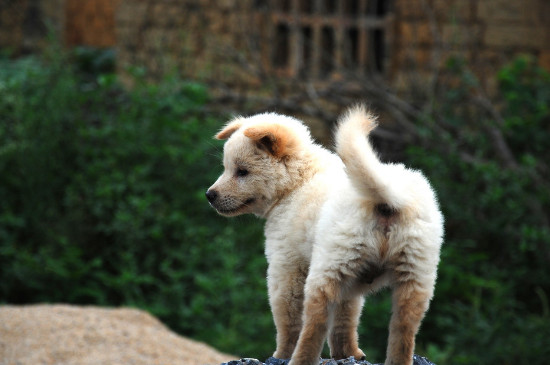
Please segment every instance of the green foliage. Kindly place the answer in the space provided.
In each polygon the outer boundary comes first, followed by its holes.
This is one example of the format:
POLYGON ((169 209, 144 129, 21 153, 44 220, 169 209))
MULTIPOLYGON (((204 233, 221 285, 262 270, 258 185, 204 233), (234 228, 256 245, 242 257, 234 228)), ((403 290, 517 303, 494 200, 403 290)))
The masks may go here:
POLYGON ((231 225, 208 206, 203 194, 220 172, 220 144, 210 138, 222 123, 200 112, 207 98, 206 89, 197 84, 170 78, 154 87, 139 79, 136 90, 127 93, 117 84, 115 75, 94 74, 93 62, 82 52, 76 55, 78 68, 64 55, 46 62, 35 58, 0 62, 0 268, 0 301, 14 303, 45 302, 110 305, 128 305, 148 309, 180 333, 209 342, 222 350, 264 356, 273 352, 273 327, 265 290, 265 263, 260 222, 242 219, 231 225), (254 319, 255 325, 248 325, 244 319, 254 319))
POLYGON ((427 117, 429 148, 415 146, 409 147, 408 154, 412 164, 422 169, 431 179, 439 196, 446 220, 446 235, 435 298, 420 335, 420 341, 428 341, 435 356, 441 355, 441 364, 499 363, 504 364, 520 363, 543 364, 550 354, 547 340, 550 336, 550 318, 548 310, 548 296, 550 292, 550 223, 550 176, 548 168, 548 152, 550 148, 550 75, 527 58, 520 58, 498 73, 502 103, 501 108, 487 109, 476 93, 477 82, 460 63, 450 64, 464 83, 444 94, 434 114, 439 112, 447 126, 447 135, 428 127, 436 122, 431 115, 427 117), (515 162, 508 161, 497 142, 495 129, 501 136, 515 162))
MULTIPOLYGON (((253 218, 227 219, 217 216, 207 203, 203 194, 220 172, 221 144, 211 138, 222 122, 201 110, 208 97, 203 86, 174 78, 149 86, 140 68, 131 70, 137 79, 135 90, 125 91, 111 72, 113 55, 80 48, 70 55, 54 52, 41 59, 0 60, 0 288, 0 302, 17 303, 48 302, 134 306, 147 309, 179 333, 208 342, 223 351, 264 359, 273 352, 275 335, 267 299, 261 223, 253 218)), ((446 234, 435 297, 417 340, 417 351, 439 364, 542 363, 549 357, 550 319, 550 273, 547 269, 550 258, 550 169, 548 165, 550 110, 550 76, 524 57, 498 72, 501 96, 499 109, 479 102, 479 83, 460 60, 451 62, 448 69, 462 81, 457 87, 437 93, 432 110, 416 123, 422 140, 407 149, 408 163, 426 172, 437 191, 446 219, 446 234), (494 138, 500 134, 511 154, 505 155, 494 138)), ((367 299, 360 331, 361 346, 371 361, 383 362, 391 304, 387 291, 367 299)))

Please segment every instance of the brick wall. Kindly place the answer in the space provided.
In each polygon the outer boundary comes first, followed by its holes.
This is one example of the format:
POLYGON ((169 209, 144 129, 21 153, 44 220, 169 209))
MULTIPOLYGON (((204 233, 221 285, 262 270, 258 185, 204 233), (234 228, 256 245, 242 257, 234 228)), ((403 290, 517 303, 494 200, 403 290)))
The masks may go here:
MULTIPOLYGON (((269 48, 275 46, 269 25, 273 18, 261 9, 269 1, 162 0, 123 0, 118 12, 116 26, 118 36, 119 64, 122 73, 127 65, 145 65, 154 77, 175 71, 190 77, 230 83, 249 84, 254 87, 258 81, 254 76, 254 69, 247 70, 238 60, 248 59, 251 68, 256 64, 270 70, 269 48)), ((456 55, 464 58, 488 88, 492 88, 490 74, 520 53, 528 53, 538 58, 542 66, 550 69, 550 2, 542 0, 394 0, 391 17, 391 28, 387 34, 391 42, 387 49, 388 57, 385 77, 399 89, 411 84, 411 76, 422 82, 451 56, 456 55)))
POLYGON ((99 47, 114 47, 116 44, 115 19, 115 12, 122 0, 65 0, 65 16, 64 41, 67 46, 84 45, 99 47))
POLYGON ((118 59, 119 71, 125 77, 128 66, 145 66, 151 77, 156 78, 169 74, 177 73, 190 78, 233 84, 237 82, 254 85, 254 77, 240 65, 239 59, 251 57, 250 42, 251 29, 257 29, 259 20, 252 11, 252 0, 224 0, 220 1, 208 0, 190 0, 186 1, 174 0, 155 1, 151 0, 124 0, 118 9, 116 21, 118 59))
POLYGON ((6 49, 15 55, 33 52, 41 48, 45 43, 46 38, 49 33, 53 33, 54 36, 59 36, 64 22, 64 13, 59 11, 64 0, 51 0, 47 1, 39 0, 0 0, 0 48, 6 49))
POLYGON ((80 45, 99 47, 114 47, 116 43, 115 18, 116 9, 122 0, 0 0, 0 47, 10 49, 15 55, 37 51, 48 44, 47 39, 51 35, 61 43, 69 47, 80 45))
MULTIPOLYGON (((287 76, 300 77, 299 61, 285 73, 273 66, 273 54, 277 39, 274 22, 287 18, 288 38, 294 43, 290 47, 288 57, 296 57, 300 38, 323 39, 318 28, 327 24, 327 17, 314 15, 327 13, 315 9, 326 2, 319 0, 308 1, 287 0, 0 0, 0 47, 8 47, 17 51, 36 49, 43 41, 48 30, 46 24, 53 25, 52 31, 67 45, 86 45, 117 48, 119 73, 126 79, 128 66, 145 66, 153 79, 167 74, 178 73, 184 76, 237 87, 255 89, 261 86, 258 74, 265 71, 274 73, 281 78, 287 76), (309 24, 299 22, 307 17, 309 24)), ((542 66, 550 71, 550 0, 392 0, 387 17, 383 20, 385 42, 383 76, 398 89, 410 88, 416 82, 422 84, 452 55, 464 57, 487 88, 492 89, 494 81, 488 76, 521 52, 536 56, 542 66)), ((330 4, 347 14, 351 8, 356 11, 371 5, 377 0, 344 0, 330 4)), ((348 43, 366 39, 359 27, 348 43)), ((355 54, 360 62, 367 62, 362 49, 355 54)), ((343 34, 336 30, 334 41, 337 47, 343 34)), ((342 76, 337 72, 328 76, 319 72, 312 72, 324 78, 342 76)), ((308 57, 315 59, 320 52, 313 49, 308 57)), ((349 27, 350 19, 342 18, 342 27, 349 27)), ((335 58, 342 59, 342 49, 335 50, 335 58)))
POLYGON ((0 0, 0 46, 14 50, 20 48, 23 43, 23 22, 25 18, 25 12, 27 8, 27 1, 25 0, 12 1, 0 0))
POLYGON ((406 76, 411 70, 428 75, 432 69, 440 66, 451 56, 459 56, 464 58, 487 89, 493 90, 495 86, 492 76, 496 70, 519 54, 530 54, 537 58, 541 66, 550 71, 550 2, 545 0, 397 0, 395 4, 396 19, 396 34, 395 53, 392 66, 392 70, 395 77, 394 82, 398 86, 410 83, 406 76))

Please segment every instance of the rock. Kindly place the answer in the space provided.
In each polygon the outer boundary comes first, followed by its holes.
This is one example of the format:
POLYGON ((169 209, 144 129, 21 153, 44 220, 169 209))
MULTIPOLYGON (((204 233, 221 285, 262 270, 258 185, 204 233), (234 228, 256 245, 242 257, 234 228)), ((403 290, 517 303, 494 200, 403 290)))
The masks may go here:
POLYGON ((35 364, 68 364, 75 365, 108 364, 125 364, 142 365, 157 364, 192 365, 219 364, 236 357, 221 353, 204 344, 181 337, 170 331, 158 320, 146 312, 130 308, 111 309, 95 307, 82 307, 63 305, 33 305, 31 306, 0 306, 0 364, 16 364, 20 365, 35 364))
MULTIPOLYGON (((270 357, 263 363, 258 360, 254 359, 247 359, 235 360, 225 363, 220 364, 222 365, 288 365, 290 360, 286 359, 279 359, 272 357, 270 357), (250 360, 254 360, 251 363, 250 360)), ((350 358, 337 360, 333 359, 319 359, 319 365, 374 365, 369 362, 365 360, 356 360, 352 355, 350 358)), ((427 359, 417 355, 413 355, 413 365, 435 365, 427 359)), ((373 364, 376 365, 383 365, 381 364, 373 364)))
POLYGON ((413 365, 436 365, 430 361, 426 358, 415 354, 413 357, 413 365))
POLYGON ((278 359, 273 357, 271 357, 266 360, 265 365, 287 365, 289 361, 289 360, 278 359))

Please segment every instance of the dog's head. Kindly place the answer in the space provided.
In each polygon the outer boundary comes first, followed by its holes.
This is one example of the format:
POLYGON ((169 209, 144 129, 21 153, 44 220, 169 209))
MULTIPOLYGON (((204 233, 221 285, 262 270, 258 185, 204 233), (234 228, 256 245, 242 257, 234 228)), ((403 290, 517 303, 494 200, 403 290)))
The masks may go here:
POLYGON ((245 118, 236 118, 227 124, 214 138, 227 140, 224 146, 224 155, 223 160, 224 172, 208 190, 206 196, 210 204, 221 214, 227 216, 233 216, 248 213, 264 216, 295 184, 296 174, 291 166, 298 157, 305 144, 312 142, 308 129, 298 121, 292 118, 272 113, 268 113, 245 118))

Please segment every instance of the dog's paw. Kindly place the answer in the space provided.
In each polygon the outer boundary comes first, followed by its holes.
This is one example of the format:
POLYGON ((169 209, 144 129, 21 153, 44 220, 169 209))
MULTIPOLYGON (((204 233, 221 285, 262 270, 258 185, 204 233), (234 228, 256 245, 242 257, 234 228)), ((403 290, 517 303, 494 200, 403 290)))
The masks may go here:
POLYGON ((311 359, 313 360, 307 359, 302 359, 292 358, 288 364, 289 365, 319 365, 320 361, 322 361, 322 359, 321 358, 311 359))
POLYGON ((349 350, 344 353, 340 353, 332 354, 331 357, 336 360, 345 359, 352 357, 356 360, 365 360, 366 358, 365 354, 364 353, 361 349, 357 348, 353 349, 355 350, 349 350))
POLYGON ((366 355, 364 353, 361 349, 357 348, 351 355, 352 356, 357 360, 364 360, 366 359, 366 355))
POLYGON ((272 354, 272 358, 284 360, 285 359, 287 360, 291 358, 292 352, 293 351, 275 351, 273 355, 272 354))

